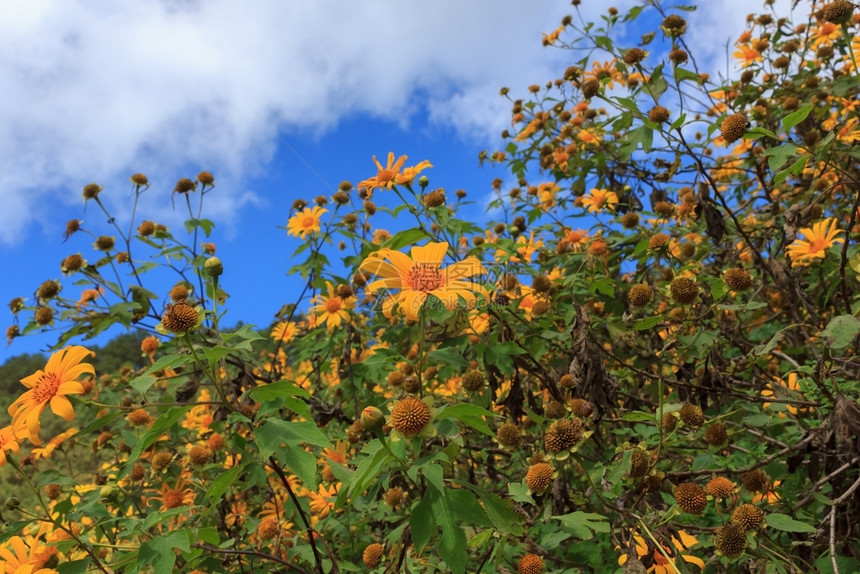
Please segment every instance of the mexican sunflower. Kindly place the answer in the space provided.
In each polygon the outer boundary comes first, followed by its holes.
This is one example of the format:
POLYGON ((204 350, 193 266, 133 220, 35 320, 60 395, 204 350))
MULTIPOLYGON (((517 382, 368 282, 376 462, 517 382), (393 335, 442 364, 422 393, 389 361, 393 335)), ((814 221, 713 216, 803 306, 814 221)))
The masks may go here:
POLYGON ((28 433, 30 441, 39 445, 40 416, 49 403, 53 412, 68 421, 72 420, 75 415, 73 407, 66 396, 73 394, 82 394, 84 390, 83 386, 78 380, 81 375, 86 374, 94 375, 94 367, 90 364, 80 362, 87 356, 95 356, 93 352, 81 346, 69 346, 53 354, 48 361, 44 371, 39 370, 32 375, 21 379, 21 383, 29 389, 9 406, 8 412, 12 419, 12 425, 16 438, 24 438, 28 433))
POLYGON ((382 289, 400 289, 386 298, 383 304, 383 314, 389 318, 395 307, 410 320, 417 320, 419 310, 424 304, 429 294, 437 297, 449 310, 457 308, 460 298, 464 299, 469 308, 474 308, 476 291, 486 295, 484 287, 463 279, 487 272, 476 257, 469 257, 444 269, 440 268, 448 248, 448 242, 439 242, 411 248, 411 257, 403 253, 385 248, 370 254, 360 265, 360 270, 369 272, 382 277, 366 286, 367 293, 372 293, 382 289))
MULTIPOLYGON (((633 536, 637 558, 641 559, 646 558, 652 565, 647 569, 647 573, 662 574, 674 574, 677 570, 672 550, 664 545, 665 554, 656 548, 652 548, 641 535, 636 534, 633 536), (669 560, 665 559, 668 554, 669 560)), ((672 537, 672 542, 676 548, 683 551, 698 543, 698 539, 682 530, 678 530, 676 537, 672 537)), ((695 565, 704 570, 704 561, 696 556, 681 554, 684 561, 695 565)), ((623 566, 627 561, 629 557, 626 553, 619 558, 618 563, 623 566)))
POLYGON ((321 216, 328 211, 319 206, 315 206, 311 208, 306 208, 289 219, 287 226, 287 234, 304 239, 311 233, 320 231, 320 224, 321 216))
POLYGON ((810 228, 803 228, 799 231, 806 239, 797 239, 785 249, 793 264, 802 265, 808 264, 809 260, 816 258, 825 258, 826 250, 836 243, 841 243, 845 240, 837 236, 842 232, 836 228, 836 218, 829 218, 816 223, 810 228))
POLYGON ((410 185, 416 176, 425 169, 433 166, 429 161, 425 160, 415 166, 403 168, 403 166, 408 157, 404 154, 395 160, 394 152, 389 152, 386 165, 384 168, 374 155, 373 160, 378 169, 377 175, 359 182, 358 187, 359 190, 365 190, 370 198, 373 191, 377 189, 391 189, 397 185, 410 185))

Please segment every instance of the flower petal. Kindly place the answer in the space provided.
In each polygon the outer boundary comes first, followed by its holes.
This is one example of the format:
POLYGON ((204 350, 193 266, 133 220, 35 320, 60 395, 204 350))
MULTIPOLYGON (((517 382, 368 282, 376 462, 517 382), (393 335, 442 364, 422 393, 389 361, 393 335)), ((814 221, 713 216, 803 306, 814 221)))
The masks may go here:
POLYGON ((63 396, 56 396, 51 399, 50 403, 52 411, 57 415, 62 417, 67 421, 73 420, 75 416, 75 413, 70 401, 63 396))

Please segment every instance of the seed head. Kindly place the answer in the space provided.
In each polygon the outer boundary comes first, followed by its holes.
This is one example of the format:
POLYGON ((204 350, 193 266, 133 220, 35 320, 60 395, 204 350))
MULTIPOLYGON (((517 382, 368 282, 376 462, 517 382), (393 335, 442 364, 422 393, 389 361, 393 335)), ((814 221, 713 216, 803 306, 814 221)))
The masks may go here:
POLYGON ((497 438, 502 445, 508 448, 516 448, 520 445, 522 437, 521 430, 516 424, 508 422, 501 425, 497 431, 497 438))
POLYGON ((666 35, 672 37, 678 37, 684 34, 686 30, 686 20, 679 15, 673 14, 664 18, 661 27, 666 35))
POLYGON ((682 421, 687 425, 694 428, 700 427, 704 422, 704 416, 701 408, 696 405, 688 403, 682 406, 679 412, 679 415, 682 421))
POLYGON ((545 409, 545 413, 548 418, 556 419, 560 419, 565 416, 566 412, 563 404, 559 401, 551 400, 547 405, 545 409))
POLYGON ((629 65, 634 65, 644 60, 647 54, 644 50, 637 48, 631 48, 626 51, 624 57, 624 62, 629 65))
POLYGON ((732 290, 737 292, 744 291, 750 288, 752 284, 752 279, 748 271, 742 268, 730 268, 724 272, 724 279, 726 283, 732 290))
POLYGON ((742 504, 735 509, 731 516, 731 523, 742 526, 746 530, 752 530, 757 528, 762 524, 764 517, 764 512, 759 508, 752 504, 742 504))
POLYGON ((188 178, 182 178, 177 181, 174 191, 176 193, 187 193, 196 189, 196 183, 188 178))
POLYGON ((384 500, 387 505, 393 508, 399 507, 404 503, 406 498, 406 494, 401 487, 394 487, 388 490, 387 490, 384 496, 384 500))
POLYGON ((662 421, 662 425, 664 432, 672 432, 675 428, 677 424, 677 418, 671 413, 666 413, 663 417, 662 421))
POLYGON ((392 427, 407 436, 413 435, 422 431, 430 421, 431 413, 429 406, 426 403, 414 397, 408 396, 399 401, 392 409, 390 423, 392 427))
POLYGON ((77 219, 72 219, 67 222, 65 231, 63 236, 65 241, 73 234, 81 229, 81 221, 77 219))
POLYGON ((61 289, 61 285, 57 281, 51 280, 47 280, 41 284, 36 293, 37 298, 41 301, 47 301, 57 296, 61 289))
POLYGON ((705 488, 707 494, 716 498, 722 499, 729 498, 734 492, 735 484, 730 480, 724 477, 713 477, 708 483, 705 488))
POLYGON ((710 425, 705 432, 705 439, 708 444, 712 446, 719 446, 725 443, 727 439, 727 431, 722 423, 717 422, 710 425))
POLYGON ((835 0, 835 1, 827 5, 823 8, 822 13, 824 20, 828 22, 838 24, 847 23, 851 17, 855 5, 847 0, 835 0))
POLYGON ((694 483, 688 482, 677 485, 675 492, 675 498, 680 508, 691 514, 701 515, 704 511, 707 504, 707 499, 704 490, 698 485, 694 483))
POLYGON ((530 466, 527 472, 526 479, 526 483, 529 489, 535 493, 541 493, 549 486, 552 480, 553 469, 551 465, 545 462, 538 462, 530 466))
POLYGON ((568 374, 566 374, 559 378, 558 383, 560 387, 565 388, 571 388, 575 386, 575 382, 572 376, 568 374))
POLYGON ((519 559, 518 566, 518 574, 543 574, 544 568, 544 562, 541 556, 534 554, 526 554, 519 559))
POLYGON ((219 451, 225 447, 225 441, 223 437, 220 433, 214 433, 208 438, 207 443, 209 447, 213 453, 219 451))
POLYGON ((668 245, 670 238, 667 234, 663 233, 655 233, 649 240, 649 249, 654 250, 660 250, 664 248, 668 245))
POLYGON ((587 81, 583 83, 581 87, 582 93, 585 98, 590 99, 595 96, 598 92, 600 88, 600 83, 596 79, 592 79, 587 81))
POLYGON ((680 65, 686 63, 688 60, 688 54, 685 50, 678 48, 671 50, 669 54, 669 59, 676 65, 680 65))
POLYGON ((577 419, 560 419, 551 424, 545 434, 545 446, 548 451, 554 453, 569 449, 575 445, 582 438, 583 428, 581 422, 577 419))
POLYGON ((770 483, 770 478, 765 472, 760 469, 755 469, 745 473, 742 477, 742 484, 745 489, 751 492, 765 492, 768 490, 770 483))
POLYGON ((639 284, 634 286, 633 286, 628 294, 628 299, 632 307, 641 307, 647 305, 652 300, 653 294, 653 290, 649 284, 639 284))
POLYGON ((631 461, 631 468, 628 475, 632 478, 641 478, 646 474, 650 465, 649 456, 643 451, 637 448, 632 450, 631 461))
POLYGON ((732 143, 741 138, 746 130, 747 119, 745 115, 740 113, 736 113, 726 118, 722 123, 720 128, 722 137, 726 143, 732 143))
POLYGON ((148 187, 149 185, 147 176, 141 173, 134 173, 130 178, 131 181, 138 186, 143 187, 148 187))
POLYGON ((433 208, 441 206, 445 204, 445 197, 444 193, 440 190, 435 190, 430 192, 423 197, 423 202, 426 208, 433 208))
POLYGON ((591 416, 594 410, 594 407, 592 403, 582 398, 574 398, 568 403, 572 413, 577 417, 586 418, 591 416))
POLYGON ((532 283, 532 287, 536 293, 546 293, 550 291, 552 284, 549 278, 543 275, 539 275, 534 277, 532 283))
POLYGON ((143 479, 146 473, 145 467, 139 463, 135 463, 130 474, 130 478, 135 482, 139 481, 143 479))
POLYGON ((50 500, 55 500, 61 495, 62 489, 59 484, 49 484, 45 487, 45 491, 46 497, 50 500))
POLYGON ((383 548, 382 544, 378 543, 372 543, 365 548, 362 557, 364 564, 369 568, 376 568, 379 564, 382 558, 383 548))
POLYGON ((112 236, 99 236, 94 245, 98 250, 103 251, 108 251, 114 248, 115 244, 115 238, 112 236))
POLYGON ((151 460, 151 465, 152 469, 156 472, 160 472, 167 468, 171 462, 173 458, 172 453, 162 451, 155 453, 151 460))
POLYGON ((101 191, 103 186, 93 183, 86 185, 83 189, 83 197, 85 201, 96 198, 101 191))
POLYGON ((689 304, 693 302, 698 294, 698 286, 695 280, 686 277, 679 277, 670 283, 670 291, 673 299, 680 304, 689 304))
POLYGON ((462 385, 467 391, 474 392, 478 391, 483 388, 485 381, 484 375, 479 371, 470 371, 462 378, 462 385))
POLYGON ((162 318, 162 323, 165 329, 171 332, 176 333, 185 332, 196 324, 198 316, 197 310, 182 301, 175 304, 168 304, 162 318))
POLYGON ((658 105, 651 109, 648 115, 649 119, 653 122, 660 124, 665 123, 670 118, 670 113, 668 109, 662 106, 658 105))
POLYGON ((35 311, 34 315, 34 319, 36 323, 43 326, 48 324, 52 322, 54 313, 52 309, 46 306, 41 306, 35 311))
POLYGON ((739 525, 729 523, 721 527, 717 530, 716 545, 717 550, 727 557, 733 558, 739 556, 744 550, 746 543, 746 537, 744 528, 739 525))
POLYGON ((62 261, 61 266, 61 270, 65 273, 72 273, 78 271, 82 268, 84 264, 84 260, 80 254, 73 254, 68 256, 62 261))
POLYGON ((196 180, 205 186, 210 186, 214 185, 214 176, 210 172, 206 171, 202 171, 197 175, 196 180))
POLYGON ((134 427, 145 425, 147 425, 151 422, 151 418, 147 411, 141 408, 139 408, 129 413, 126 418, 129 424, 134 427))
POLYGON ((213 453, 207 446, 199 445, 194 445, 189 451, 189 461, 195 466, 202 466, 208 463, 212 458, 213 453))

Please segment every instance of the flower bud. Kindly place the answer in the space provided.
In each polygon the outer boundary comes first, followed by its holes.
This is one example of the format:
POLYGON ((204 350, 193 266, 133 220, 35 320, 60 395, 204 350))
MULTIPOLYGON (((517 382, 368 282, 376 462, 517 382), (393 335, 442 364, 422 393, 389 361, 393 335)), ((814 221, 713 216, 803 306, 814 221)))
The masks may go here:
POLYGON ((370 406, 363 409, 360 416, 360 422, 363 428, 370 431, 380 428, 384 422, 384 416, 381 410, 376 407, 370 406))
POLYGON ((207 274, 212 277, 217 277, 223 274, 224 269, 222 263, 218 257, 213 256, 213 257, 208 258, 204 264, 204 268, 207 274))

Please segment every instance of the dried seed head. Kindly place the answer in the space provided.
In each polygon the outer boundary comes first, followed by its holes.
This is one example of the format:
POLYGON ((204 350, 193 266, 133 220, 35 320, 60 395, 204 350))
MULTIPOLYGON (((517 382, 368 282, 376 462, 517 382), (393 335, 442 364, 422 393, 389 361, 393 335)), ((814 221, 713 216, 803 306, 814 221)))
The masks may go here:
POLYGON ((59 484, 49 484, 45 487, 45 491, 46 497, 50 500, 55 500, 61 495, 62 489, 59 484))
POLYGON ((188 287, 183 284, 177 284, 170 290, 169 295, 172 301, 177 302, 187 300, 189 293, 188 287))
POLYGON ((590 402, 582 398, 575 398, 570 400, 569 405, 573 414, 578 417, 585 418, 590 417, 593 413, 594 409, 594 405, 590 402))
POLYGON ((717 530, 716 543, 717 550, 726 556, 731 558, 739 556, 743 551, 746 545, 746 537, 744 528, 739 525, 729 523, 721 527, 717 530))
POLYGON ((715 498, 722 499, 729 498, 734 492, 735 484, 730 480, 724 477, 713 477, 708 483, 705 488, 706 493, 715 498))
POLYGON ((108 251, 114 248, 115 244, 115 238, 112 236, 99 236, 94 245, 99 250, 104 251, 108 251))
POLYGON ((138 228, 138 232, 141 236, 146 237, 151 236, 155 231, 155 225, 152 221, 146 220, 141 223, 138 228))
POLYGON ((37 298, 41 301, 47 301, 57 296, 61 289, 61 285, 57 281, 51 280, 47 280, 40 285, 36 293, 37 298))
POLYGON ((704 422, 704 416, 701 408, 696 405, 688 403, 682 406, 679 412, 680 419, 687 425, 696 428, 700 427, 704 422))
POLYGON ((372 543, 365 548, 362 557, 364 564, 369 568, 376 568, 379 564, 382 558, 383 548, 382 544, 376 543, 372 543))
POLYGON ((197 310, 186 303, 182 302, 174 304, 168 304, 162 318, 162 323, 165 329, 171 332, 176 333, 185 332, 196 324, 198 316, 197 310))
POLYGON ((740 113, 736 113, 727 117, 722 123, 720 128, 722 137, 726 143, 733 143, 742 137, 746 129, 747 119, 745 115, 740 113))
POLYGON ((649 249, 654 250, 659 250, 663 249, 669 244, 670 238, 667 234, 663 233, 655 233, 649 240, 649 249))
POLYGON ((585 98, 589 99, 595 96, 598 92, 600 88, 600 84, 597 80, 593 79, 587 81, 583 83, 581 87, 582 93, 585 98))
POLYGON ((199 445, 194 445, 189 452, 189 461, 195 466, 202 466, 208 463, 212 459, 213 453, 207 446, 199 445))
POLYGON ((646 56, 646 52, 644 50, 637 48, 631 48, 626 51, 624 57, 624 62, 629 65, 634 65, 644 60, 646 56))
POLYGON ((569 449, 575 445, 582 438, 583 428, 581 422, 577 419, 560 419, 551 424, 545 434, 545 446, 548 451, 554 453, 569 449))
POLYGON ((704 490, 698 485, 694 483, 688 482, 677 485, 675 492, 675 498, 680 508, 686 512, 692 514, 701 515, 704 511, 707 504, 707 499, 704 490))
POLYGON ((149 184, 147 176, 141 173, 134 173, 130 178, 131 181, 138 186, 148 186, 149 184))
POLYGON ((565 416, 566 412, 563 404, 559 401, 551 400, 547 405, 545 409, 545 413, 548 418, 556 419, 560 419, 565 416))
POLYGON ((641 478, 646 474, 650 465, 649 456, 643 451, 637 448, 632 451, 631 460, 631 468, 628 475, 632 478, 641 478))
POLYGON ((86 185, 83 189, 83 197, 85 201, 87 200, 96 198, 101 191, 103 186, 93 183, 86 185))
POLYGON ((467 391, 474 392, 478 391, 483 388, 485 381, 484 375, 479 371, 470 371, 462 378, 462 385, 467 391))
POLYGON ((509 448, 516 448, 521 444, 522 434, 520 428, 516 424, 508 422, 501 425, 497 431, 497 438, 502 445, 509 448))
POLYGON ((534 554, 526 554, 519 559, 518 566, 518 574, 543 574, 544 566, 543 558, 541 556, 534 554))
POLYGON ((525 480, 528 487, 533 493, 541 493, 549 486, 552 480, 553 469, 551 465, 545 462, 539 462, 529 466, 525 480))
POLYGON ((722 423, 717 422, 708 426, 705 432, 705 439, 708 444, 715 447, 723 445, 727 439, 727 431, 722 423))
POLYGON ((621 223, 625 228, 630 229, 635 228, 639 221, 639 215, 634 212, 629 212, 624 214, 621 218, 621 223))
POLYGON ((384 501, 389 507, 396 508, 400 506, 404 503, 406 498, 406 494, 401 487, 393 487, 386 491, 384 495, 384 501))
POLYGON ((724 272, 724 279, 726 283, 732 290, 737 292, 744 291, 750 288, 752 284, 752 279, 748 271, 742 268, 730 268, 724 272))
POLYGON ((54 313, 52 309, 46 306, 42 306, 37 309, 34 314, 34 319, 36 323, 43 326, 48 324, 52 322, 54 313))
POLYGON ((566 374, 559 378, 558 383, 560 387, 565 388, 571 388, 575 386, 575 382, 572 376, 568 374, 566 374))
POLYGON ((686 277, 679 277, 670 283, 670 291, 674 300, 681 304, 689 304, 693 302, 698 294, 698 286, 695 280, 686 277))
POLYGON ((435 190, 430 192, 423 197, 423 202, 426 208, 433 208, 441 206, 445 204, 445 196, 442 190, 435 190))
POLYGON ((647 305, 652 300, 653 294, 653 290, 649 284, 639 284, 634 286, 633 286, 628 294, 628 299, 632 307, 641 307, 647 305))
POLYGON ((759 508, 752 504, 742 504, 735 509, 731 516, 731 520, 732 524, 740 525, 746 530, 752 530, 757 528, 762 524, 764 517, 764 512, 759 508))
POLYGON ((765 492, 768 490, 770 483, 770 478, 765 472, 760 469, 755 469, 745 473, 742 477, 742 484, 745 489, 751 492, 765 492))
POLYGON ((648 115, 649 119, 653 122, 660 124, 665 123, 670 118, 670 113, 668 109, 662 106, 658 105, 651 109, 648 115))
POLYGON ((196 183, 188 178, 182 178, 177 181, 174 189, 174 193, 187 193, 191 191, 196 189, 196 183))
POLYGON ((154 454, 151 460, 151 465, 152 469, 156 472, 160 472, 167 468, 173 459, 173 455, 171 453, 162 451, 154 454))
POLYGON ((206 171, 202 171, 197 175, 196 180, 205 186, 209 186, 214 185, 214 176, 210 172, 206 171))
POLYGON ((127 415, 126 419, 131 426, 135 427, 144 425, 148 425, 151 421, 151 418, 147 411, 141 408, 132 411, 127 415))
POLYGON ((851 17, 855 6, 853 3, 846 0, 835 0, 835 1, 825 6, 822 10, 822 15, 825 21, 837 24, 847 23, 851 17))
POLYGON ((677 418, 671 413, 666 413, 663 417, 662 421, 662 425, 664 432, 670 432, 674 430, 677 424, 677 418))
POLYGON ((679 37, 685 33, 687 24, 684 18, 675 14, 665 17, 661 27, 667 36, 674 37, 679 37))
POLYGON ((431 413, 429 406, 422 401, 414 397, 407 396, 396 403, 391 412, 391 426, 395 429, 407 436, 413 435, 422 431, 430 421, 431 413))

